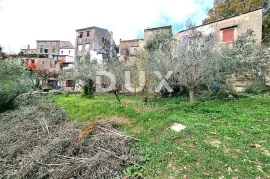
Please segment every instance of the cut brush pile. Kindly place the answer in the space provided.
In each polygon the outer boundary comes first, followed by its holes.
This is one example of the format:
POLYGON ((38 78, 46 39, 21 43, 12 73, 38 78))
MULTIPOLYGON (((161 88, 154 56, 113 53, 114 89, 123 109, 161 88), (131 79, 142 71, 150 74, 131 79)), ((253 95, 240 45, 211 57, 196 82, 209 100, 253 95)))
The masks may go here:
POLYGON ((131 143, 132 137, 126 136, 122 134, 114 128, 114 122, 109 120, 92 122, 89 123, 68 121, 65 114, 53 105, 46 103, 37 105, 20 106, 17 110, 0 113, 0 124, 1 128, 0 139, 0 178, 94 178, 123 178, 123 170, 132 164, 134 164, 131 160, 131 143))

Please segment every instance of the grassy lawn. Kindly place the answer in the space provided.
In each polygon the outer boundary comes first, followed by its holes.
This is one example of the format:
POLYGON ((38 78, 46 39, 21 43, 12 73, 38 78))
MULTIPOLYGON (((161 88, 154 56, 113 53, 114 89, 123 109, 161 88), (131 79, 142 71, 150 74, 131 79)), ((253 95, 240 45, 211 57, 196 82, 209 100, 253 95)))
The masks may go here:
POLYGON ((270 178, 270 97, 252 97, 230 102, 214 101, 189 103, 183 98, 176 98, 160 99, 156 105, 152 105, 140 106, 140 97, 130 96, 121 97, 123 105, 116 104, 116 100, 113 95, 97 96, 93 99, 82 98, 80 95, 58 95, 50 98, 68 113, 70 119, 77 120, 102 119, 109 117, 117 116, 126 118, 128 122, 120 126, 123 132, 141 139, 141 142, 134 143, 134 151, 140 152, 142 156, 141 168, 129 168, 138 171, 149 178, 215 178, 223 177, 228 178, 238 177, 241 178, 270 178), (178 133, 168 128, 173 123, 181 123, 187 126, 186 129, 178 133), (252 144, 258 144, 257 148, 250 145, 252 144))

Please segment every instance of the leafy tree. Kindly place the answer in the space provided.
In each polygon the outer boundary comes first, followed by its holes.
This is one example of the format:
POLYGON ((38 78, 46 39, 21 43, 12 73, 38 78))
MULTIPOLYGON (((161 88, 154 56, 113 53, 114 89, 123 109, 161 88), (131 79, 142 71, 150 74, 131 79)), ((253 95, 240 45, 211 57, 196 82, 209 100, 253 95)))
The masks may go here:
MULTIPOLYGON (((177 44, 177 40, 173 39, 171 34, 166 32, 163 32, 153 35, 147 40, 145 48, 146 52, 144 55, 145 60, 144 65, 142 65, 143 69, 145 69, 146 73, 146 83, 147 81, 146 88, 146 93, 155 91, 155 89, 160 82, 160 79, 156 76, 155 72, 159 71, 158 72, 162 75, 164 76, 170 71, 174 71, 176 66, 175 65, 175 58, 174 56, 177 44)), ((173 88, 174 84, 175 86, 175 81, 172 79, 169 80, 169 85, 173 88)), ((168 92, 167 89, 163 88, 161 91, 165 93, 168 92)))
POLYGON ((209 41, 207 37, 203 36, 200 32, 195 29, 190 29, 186 35, 187 39, 180 42, 176 47, 177 51, 176 56, 176 61, 175 65, 176 71, 175 77, 176 81, 179 85, 183 86, 188 89, 189 93, 189 99, 192 103, 195 99, 195 89, 205 84, 210 84, 213 80, 217 80, 218 74, 220 67, 219 59, 220 59, 219 55, 215 47, 213 42, 209 41))
POLYGON ((222 72, 225 80, 228 76, 233 74, 237 76, 240 75, 245 75, 250 74, 253 79, 254 84, 265 83, 265 78, 268 74, 269 70, 269 59, 268 50, 264 49, 257 49, 255 44, 256 40, 255 39, 255 32, 249 29, 247 32, 239 36, 235 42, 233 48, 222 48, 222 59, 221 61, 223 70, 222 72))
POLYGON ((70 75, 71 76, 76 80, 80 82, 83 86, 83 94, 81 95, 86 96, 92 98, 94 94, 95 76, 96 71, 100 70, 102 67, 102 65, 97 63, 97 60, 91 58, 90 54, 88 53, 84 60, 81 60, 80 57, 77 57, 75 62, 74 67, 70 75))
POLYGON ((47 82, 49 79, 50 78, 57 78, 59 74, 54 70, 42 69, 30 69, 30 71, 35 73, 39 80, 43 80, 47 82))
POLYGON ((1 68, 0 69, 0 77, 1 75, 0 84, 0 109, 7 108, 13 100, 16 97, 21 94, 29 91, 34 85, 33 79, 29 71, 24 68, 21 64, 21 62, 12 60, 1 60, 0 63, 1 68))
POLYGON ((219 1, 221 0, 216 0, 214 3, 214 7, 212 8, 208 11, 208 15, 209 17, 204 20, 203 19, 203 24, 219 20, 233 16, 241 14, 254 10, 264 7, 266 7, 268 2, 265 0, 227 0, 219 1))
MULTIPOLYGON (((111 91, 115 96, 117 100, 117 102, 121 103, 119 96, 119 93, 123 88, 125 84, 125 67, 122 62, 121 64, 118 58, 113 58, 115 59, 110 59, 106 64, 106 68, 105 66, 104 70, 113 74, 115 78, 115 85, 111 91)), ((105 87, 107 87, 113 82, 106 78, 103 78, 102 82, 104 83, 102 85, 105 87)))

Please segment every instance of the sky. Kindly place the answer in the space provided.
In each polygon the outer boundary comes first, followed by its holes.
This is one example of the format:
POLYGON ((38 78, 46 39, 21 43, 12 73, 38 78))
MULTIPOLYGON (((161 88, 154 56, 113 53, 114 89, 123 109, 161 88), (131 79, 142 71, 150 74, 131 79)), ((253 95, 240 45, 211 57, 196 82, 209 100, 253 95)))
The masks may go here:
POLYGON ((145 28, 150 28, 168 25, 172 25, 174 33, 184 29, 186 20, 191 19, 195 24, 199 25, 206 16, 207 12, 213 5, 213 0, 124 0, 37 0, 0 0, 0 43, 4 48, 6 52, 18 52, 23 45, 30 44, 31 49, 36 47, 36 40, 69 40, 74 46, 76 35, 75 30, 86 27, 95 26, 108 29, 109 31, 113 31, 115 43, 119 45, 119 39, 127 40, 128 39, 143 38, 143 33, 145 28))

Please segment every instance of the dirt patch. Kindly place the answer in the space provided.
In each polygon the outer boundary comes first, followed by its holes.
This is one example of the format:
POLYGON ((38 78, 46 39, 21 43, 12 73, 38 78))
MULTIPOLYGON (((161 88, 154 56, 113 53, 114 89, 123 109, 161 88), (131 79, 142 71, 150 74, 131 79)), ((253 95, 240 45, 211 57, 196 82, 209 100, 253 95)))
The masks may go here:
MULTIPOLYGON (((82 122, 72 122, 67 120, 65 113, 59 110, 53 105, 44 104, 33 106, 25 106, 13 111, 9 111, 4 113, 0 113, 0 124, 1 128, 0 139, 0 178, 94 178, 123 178, 123 170, 136 161, 131 162, 131 146, 132 138, 121 133, 113 128, 115 121, 100 121, 88 123, 82 122)), ((123 119, 118 120, 123 121, 123 119)))
POLYGON ((120 125, 127 124, 129 123, 129 119, 127 117, 123 116, 106 116, 105 119, 106 120, 112 121, 115 122, 115 123, 120 125))
POLYGON ((219 147, 221 143, 222 144, 223 143, 219 140, 214 138, 212 139, 205 140, 205 142, 212 145, 212 146, 219 147))
POLYGON ((173 142, 176 144, 184 142, 186 140, 183 138, 176 138, 178 139, 174 139, 173 142))

